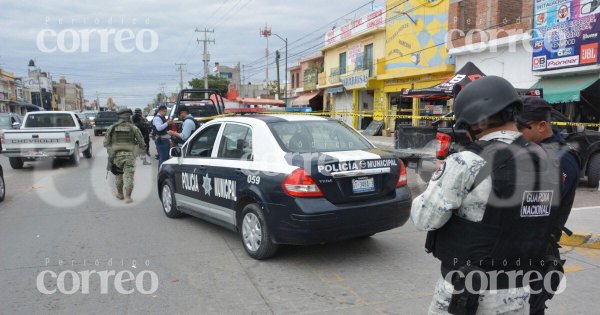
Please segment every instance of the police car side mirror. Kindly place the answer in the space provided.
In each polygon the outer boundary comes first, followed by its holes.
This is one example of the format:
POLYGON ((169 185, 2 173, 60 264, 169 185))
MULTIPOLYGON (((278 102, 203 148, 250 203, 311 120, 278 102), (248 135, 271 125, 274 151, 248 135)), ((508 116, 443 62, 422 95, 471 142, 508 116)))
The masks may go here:
POLYGON ((171 157, 181 157, 182 155, 182 151, 180 147, 175 147, 171 148, 169 153, 171 157))

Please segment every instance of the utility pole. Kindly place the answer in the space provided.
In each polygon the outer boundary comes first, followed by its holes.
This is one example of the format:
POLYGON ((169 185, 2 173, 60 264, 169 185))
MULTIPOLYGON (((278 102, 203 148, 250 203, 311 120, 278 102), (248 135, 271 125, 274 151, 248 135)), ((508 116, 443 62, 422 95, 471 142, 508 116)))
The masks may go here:
POLYGON ((208 37, 208 33, 214 33, 214 29, 210 29, 206 28, 204 30, 200 30, 196 28, 195 32, 199 32, 204 33, 204 39, 202 40, 197 40, 198 43, 203 42, 204 47, 203 51, 204 73, 204 88, 208 90, 208 76, 209 70, 208 70, 210 58, 210 54, 208 52, 208 44, 211 43, 215 44, 215 40, 209 40, 208 37))
POLYGON ((183 90, 183 66, 187 65, 183 63, 177 63, 174 65, 178 66, 178 70, 180 73, 180 81, 179 86, 180 84, 180 90, 183 90))
POLYGON ((279 50, 276 50, 276 60, 277 78, 277 99, 281 99, 281 93, 280 80, 280 76, 279 65, 280 55, 279 50))
POLYGON ((158 101, 162 102, 166 100, 165 87, 165 83, 161 83, 160 86, 161 86, 160 90, 161 88, 161 99, 158 101))
POLYGON ((247 65, 241 65, 241 69, 240 86, 240 98, 241 98, 245 97, 243 96, 243 88, 245 84, 245 79, 244 70, 246 66, 247 65))
POLYGON ((98 91, 95 92, 96 96, 96 106, 95 110, 99 110, 100 108, 99 98, 98 91))
POLYGON ((266 38, 267 45, 266 48, 265 52, 266 60, 266 78, 267 86, 268 88, 269 80, 269 43, 268 39, 272 34, 271 28, 266 25, 263 29, 260 29, 260 35, 266 38))

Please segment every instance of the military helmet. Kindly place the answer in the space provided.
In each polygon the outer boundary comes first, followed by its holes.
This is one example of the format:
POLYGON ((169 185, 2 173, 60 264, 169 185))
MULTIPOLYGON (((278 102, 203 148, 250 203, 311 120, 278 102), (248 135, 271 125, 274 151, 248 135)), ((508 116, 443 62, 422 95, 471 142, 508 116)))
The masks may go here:
POLYGON ((503 120, 507 122, 514 119, 514 115, 522 111, 523 103, 516 90, 506 79, 496 76, 486 76, 467 85, 457 96, 454 103, 454 108, 456 120, 455 127, 461 129, 468 129, 468 126, 477 124, 497 114, 502 114, 503 120))
POLYGON ((136 108, 134 111, 135 114, 137 114, 141 115, 142 113, 142 109, 140 108, 136 108))
POLYGON ((117 112, 117 115, 121 117, 125 116, 126 117, 133 115, 133 113, 131 109, 127 108, 126 109, 122 109, 117 112))

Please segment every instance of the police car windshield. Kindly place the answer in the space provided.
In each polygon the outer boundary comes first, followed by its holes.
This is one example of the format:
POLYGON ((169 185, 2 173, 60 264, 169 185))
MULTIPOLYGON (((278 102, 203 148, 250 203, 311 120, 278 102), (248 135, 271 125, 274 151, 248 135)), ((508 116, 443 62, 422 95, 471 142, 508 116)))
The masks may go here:
POLYGON ((336 121, 297 121, 295 122, 280 122, 271 124, 271 129, 282 149, 287 152, 309 153, 310 152, 328 152, 373 149, 372 145, 358 134, 355 130, 340 122, 336 121))
POLYGON ((26 120, 25 124, 25 128, 34 128, 57 127, 75 127, 75 123, 73 119, 70 114, 62 113, 50 114, 46 113, 44 114, 30 114, 26 120))

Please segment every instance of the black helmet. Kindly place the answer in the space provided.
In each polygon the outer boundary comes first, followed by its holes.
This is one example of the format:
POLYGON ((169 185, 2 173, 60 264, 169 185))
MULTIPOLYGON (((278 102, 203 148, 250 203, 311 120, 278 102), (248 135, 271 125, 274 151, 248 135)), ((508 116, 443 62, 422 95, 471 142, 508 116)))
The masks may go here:
POLYGON ((507 122, 515 119, 514 115, 521 111, 523 106, 522 101, 514 87, 506 79, 496 76, 486 76, 469 84, 459 93, 455 99, 454 106, 456 121, 455 128, 465 129, 497 114, 506 113, 502 115, 504 121, 507 122))
POLYGON ((142 113, 142 109, 140 108, 136 108, 134 111, 135 114, 137 114, 141 115, 142 113))

